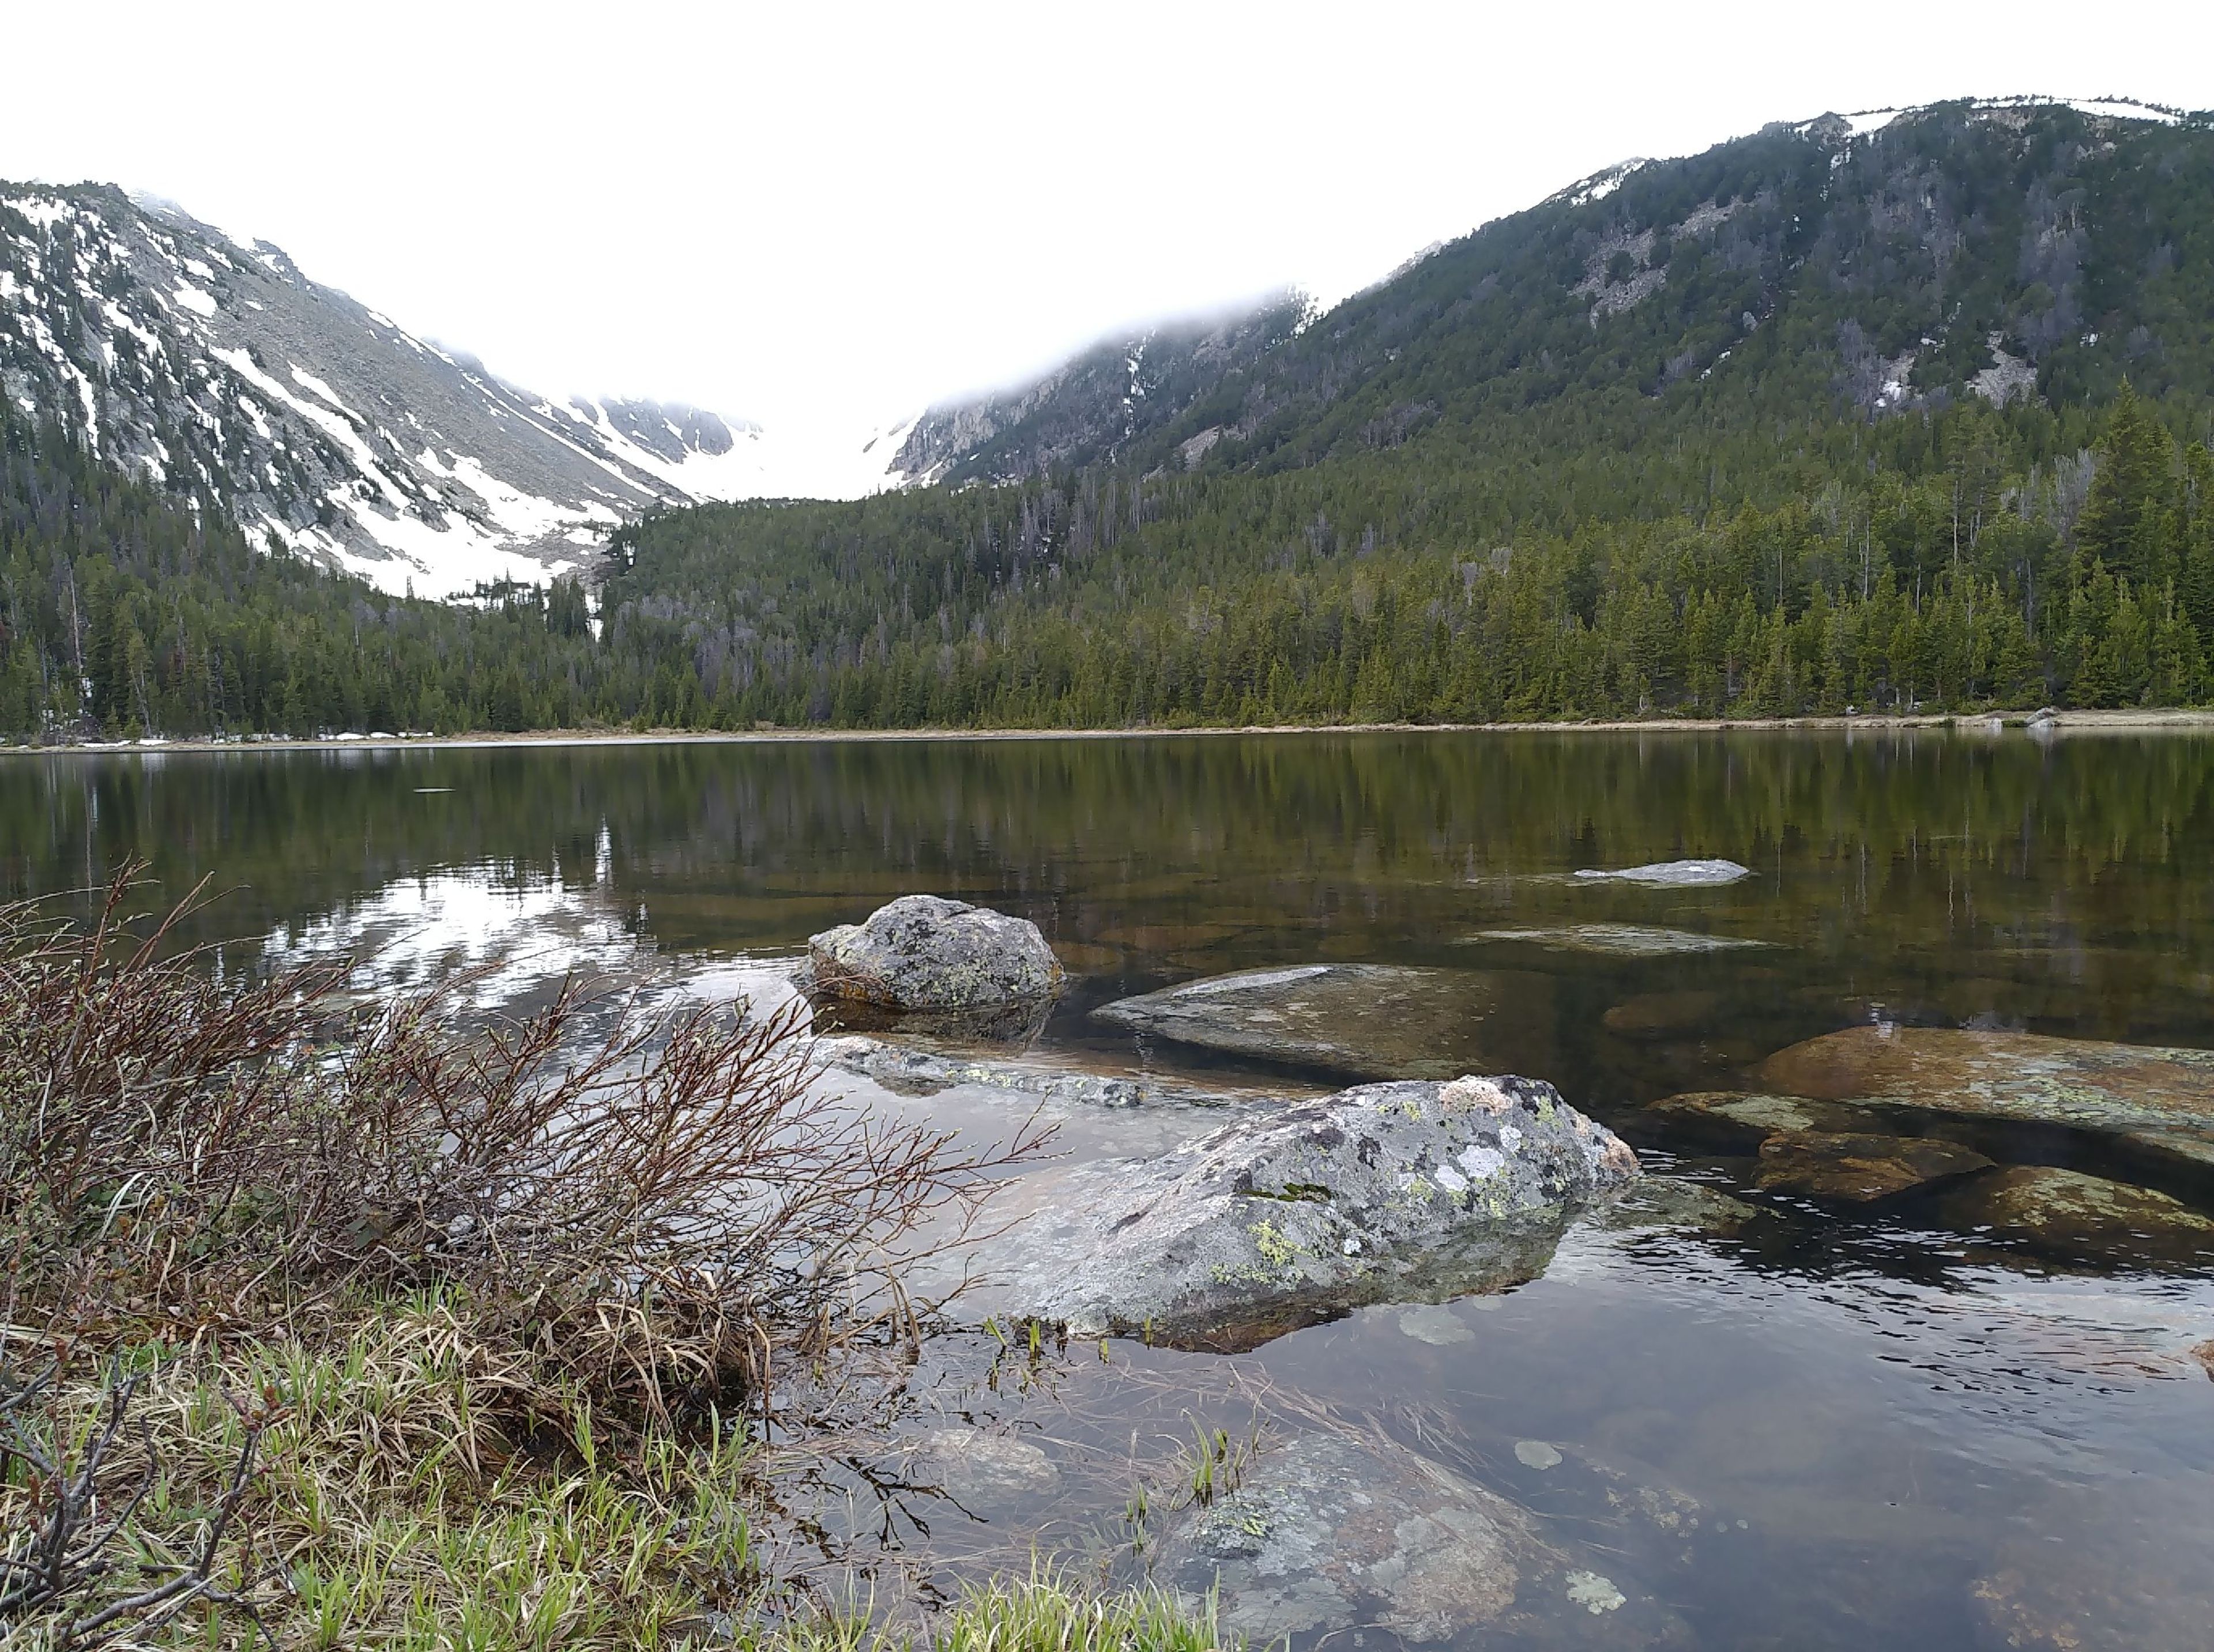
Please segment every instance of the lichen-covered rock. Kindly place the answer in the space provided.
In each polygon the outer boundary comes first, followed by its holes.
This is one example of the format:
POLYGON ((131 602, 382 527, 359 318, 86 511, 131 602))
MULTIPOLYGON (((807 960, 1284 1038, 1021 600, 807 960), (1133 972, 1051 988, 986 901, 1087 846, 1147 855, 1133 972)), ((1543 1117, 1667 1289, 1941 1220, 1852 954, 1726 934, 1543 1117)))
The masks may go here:
POLYGON ((899 1011, 975 1012, 1043 1003, 1060 988, 1062 969, 1035 924, 988 909, 929 895, 908 895, 886 904, 859 925, 841 925, 810 938, 809 985, 817 993, 899 1011))
POLYGON ((1155 1560, 1155 1576, 1190 1597, 1216 1591, 1221 1625, 1252 1645, 1349 1628, 1384 1630, 1404 1643, 1428 1645, 1495 1635, 1518 1646, 1637 1647, 1678 1641, 1685 1626, 1664 1608, 1544 1539, 1530 1512, 1383 1437, 1330 1432, 1304 1435, 1263 1454, 1233 1491, 1187 1514, 1166 1535, 1155 1560))
POLYGON ((1946 1141, 1889 1135, 1801 1130, 1779 1131, 1760 1143, 1755 1179, 1761 1187, 1826 1199, 1862 1204, 1888 1198, 1916 1187, 1990 1168, 1994 1161, 1970 1148, 1946 1141))
POLYGON ((2214 1051, 2144 1046, 2003 1032, 1873 1025, 1850 1028, 1802 1042, 1771 1056, 1759 1069, 1760 1082, 1778 1091, 1820 1100, 1878 1101, 2104 1131, 2174 1129, 2214 1131, 2214 1051))
POLYGON ((2214 1262, 2214 1219, 2163 1193, 2064 1169, 2023 1165, 1994 1171, 1948 1194, 1942 1207, 1948 1219, 1965 1228, 1991 1234, 2048 1254, 2094 1260, 2119 1257, 2189 1265, 2214 1262))
POLYGON ((1564 1103, 1549 1084, 1515 1077, 1464 1077, 1446 1083, 1409 1082, 1366 1086, 1237 1120, 1154 1158, 1099 1162, 1037 1178, 1026 1191, 1030 1210, 973 1257, 989 1287, 968 1300, 970 1308, 1063 1324, 1074 1334, 1140 1334, 1182 1346, 1239 1349, 1374 1301, 1431 1299, 1509 1286, 1541 1273, 1570 1214, 1641 1175, 1635 1154, 1618 1138, 1564 1103))
POLYGON ((1485 1064, 1491 1047, 1486 1023, 1503 1000, 1496 978, 1484 973, 1368 964, 1308 964, 1211 977, 1103 1005, 1092 1013, 1098 1020, 1201 1047, 1309 1066, 1360 1078, 1445 1078, 1485 1064))

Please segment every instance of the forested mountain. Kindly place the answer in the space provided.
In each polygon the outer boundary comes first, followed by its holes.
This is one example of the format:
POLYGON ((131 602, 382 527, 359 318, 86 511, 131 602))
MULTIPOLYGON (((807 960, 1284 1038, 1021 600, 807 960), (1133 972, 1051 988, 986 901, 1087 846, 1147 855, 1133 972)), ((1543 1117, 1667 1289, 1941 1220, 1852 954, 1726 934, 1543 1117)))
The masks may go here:
MULTIPOLYGON (((1962 105, 1777 126, 1688 160, 1628 164, 1474 233, 1319 316, 1293 302, 1217 323, 1105 344, 1028 390, 932 415, 908 446, 944 483, 843 503, 764 503, 658 509, 612 533, 591 624, 580 590, 499 594, 482 615, 387 603, 330 647, 370 683, 379 635, 420 639, 424 692, 393 717, 440 727, 566 722, 1064 725, 1674 715, 2202 703, 2214 697, 2214 121, 2120 106, 1962 105)), ((0 594, 0 649, 15 648, 19 730, 73 716, 65 568, 47 558, 0 594)), ((366 688, 236 714, 291 729, 361 724, 366 688)), ((109 688, 89 709, 107 728, 180 728, 149 694, 135 711, 109 688)), ((171 575, 156 570, 131 620, 158 663, 171 575)), ((256 598, 329 614, 337 598, 256 598)))
POLYGON ((390 591, 445 595, 506 576, 540 580, 596 561, 607 530, 651 506, 725 496, 758 430, 695 409, 634 401, 553 401, 508 386, 473 361, 422 341, 346 295, 308 279, 278 247, 239 242, 164 204, 137 201, 110 187, 0 184, 0 392, 22 415, 68 424, 89 448, 181 499, 205 494, 241 527, 327 566, 357 573, 390 591))
POLYGON ((1115 448, 1056 440, 1071 425, 1110 426, 1121 411, 1122 385, 1092 368, 1141 341, 1114 341, 1022 393, 934 411, 917 433, 981 418, 990 436, 941 466, 951 479, 1011 479, 1113 456, 1133 468, 1280 468, 1398 444, 1428 430, 1468 430, 1487 416, 1599 396, 1666 418, 1686 410, 1801 416, 1811 408, 1881 413, 2027 395, 2062 403, 2110 396, 2125 374, 2146 391, 2214 388, 2214 344, 2204 302, 2211 153, 2205 124, 2129 103, 2055 104, 2018 100, 1781 124, 1683 161, 1628 162, 1439 249, 1316 320, 1281 306, 1245 324, 1242 348, 1217 351, 1213 381, 1186 372, 1115 448))
MULTIPOLYGON (((726 507, 658 516, 617 535, 605 593, 609 644, 677 661, 658 703, 670 715, 861 722, 1069 722, 1789 712, 1998 704, 2187 702, 2207 695, 2214 614, 2205 447, 2214 371, 2214 131, 2206 120, 2120 107, 2011 103, 1780 125, 1688 160, 1626 166, 1483 229, 1236 361, 1210 388, 1089 464, 1004 466, 1021 482, 823 507, 726 507)), ((999 454, 1043 450, 1025 420, 1073 421, 1061 393, 994 433, 999 454)))

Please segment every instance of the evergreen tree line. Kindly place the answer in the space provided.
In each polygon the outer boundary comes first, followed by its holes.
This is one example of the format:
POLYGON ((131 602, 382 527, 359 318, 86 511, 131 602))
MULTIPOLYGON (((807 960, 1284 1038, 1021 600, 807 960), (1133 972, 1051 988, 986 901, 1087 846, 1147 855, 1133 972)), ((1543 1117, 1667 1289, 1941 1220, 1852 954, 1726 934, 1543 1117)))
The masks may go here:
POLYGON ((2193 403, 2144 401, 2126 388, 2105 411, 1971 406, 1888 418, 1672 424, 1637 410, 1536 410, 1474 442, 1461 433, 1273 475, 1089 470, 995 488, 932 489, 843 504, 753 504, 666 513, 615 535, 596 624, 580 586, 505 587, 454 606, 399 599, 255 546, 205 502, 183 505, 106 466, 64 433, 8 419, 0 436, 0 734, 21 738, 614 726, 1100 726, 1789 714, 2063 705, 2192 705, 2214 700, 2214 475, 2193 403))
POLYGON ((567 723, 596 715, 602 691, 584 594, 575 583, 490 591, 469 607, 396 599, 280 552, 258 549, 206 500, 180 502, 101 462, 68 430, 34 424, 0 411, 0 738, 120 737, 529 728, 567 723))
POLYGON ((1751 716, 2010 706, 2198 704, 2214 694, 2214 474, 2203 442, 2178 442, 2152 407, 2125 389, 2102 418, 1980 407, 1780 433, 1767 460, 1734 428, 1705 442, 1563 442, 1560 463, 1539 467, 1508 441, 1484 455, 1456 441, 1271 477, 1086 474, 1024 486, 888 497, 849 506, 741 506, 676 514, 619 533, 606 596, 610 648, 656 665, 655 712, 684 722, 1111 727, 1156 724, 1669 716, 1751 716), (1716 474, 1727 460, 1741 478, 1733 506, 1653 508, 1697 466, 1716 474), (1526 526, 1494 544, 1501 516, 1526 526))

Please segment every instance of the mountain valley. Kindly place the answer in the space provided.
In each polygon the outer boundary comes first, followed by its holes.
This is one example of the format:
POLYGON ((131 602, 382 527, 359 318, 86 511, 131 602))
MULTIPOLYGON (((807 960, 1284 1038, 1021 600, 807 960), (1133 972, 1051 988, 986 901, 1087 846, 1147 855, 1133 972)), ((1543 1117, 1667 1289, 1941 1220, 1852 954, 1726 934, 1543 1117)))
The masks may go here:
MULTIPOLYGON (((2214 690, 2214 548, 2206 448, 2214 393, 2214 127, 2206 117, 2114 101, 1998 100, 1781 123, 1690 158, 1625 162, 1416 259, 1326 309, 1293 291, 1244 311, 1112 336, 1027 386, 933 406, 813 473, 842 502, 758 500, 796 469, 770 433, 689 407, 532 396, 302 275, 284 255, 105 188, 0 187, 0 375, 12 448, 140 514, 177 513, 180 546, 235 531, 253 552, 356 577, 382 595, 317 595, 351 640, 267 646, 269 664, 214 666, 138 546, 64 546, 42 527, 0 542, 0 725, 17 730, 360 727, 365 717, 435 726, 1152 723, 1785 713, 2040 704, 2193 704, 2214 690), (474 665, 401 673, 378 627, 474 665), (224 707, 223 683, 286 677, 287 695, 224 707), (142 665, 95 670, 85 655, 94 630, 142 665)), ((12 475, 20 522, 49 520, 27 459, 12 475)), ((240 599, 206 594, 211 624, 240 599)))

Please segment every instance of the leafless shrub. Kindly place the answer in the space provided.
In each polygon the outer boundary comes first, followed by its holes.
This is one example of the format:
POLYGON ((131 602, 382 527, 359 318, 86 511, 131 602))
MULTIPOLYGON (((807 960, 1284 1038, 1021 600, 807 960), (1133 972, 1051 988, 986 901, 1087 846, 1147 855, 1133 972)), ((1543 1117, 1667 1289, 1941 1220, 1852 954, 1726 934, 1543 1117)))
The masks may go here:
POLYGON ((205 954, 163 950, 184 906, 140 939, 119 917, 130 884, 119 875, 92 924, 58 924, 35 906, 0 911, 0 1219, 11 1236, 7 1325, 68 1323, 78 1336, 150 1323, 173 1339, 252 1331, 357 1288, 460 1284, 484 1317, 541 1359, 551 1381, 643 1420, 664 1420, 690 1399, 766 1394, 778 1349, 813 1355, 871 1327, 915 1331, 888 1253, 927 1216, 978 1192, 986 1172, 1038 1144, 1028 1131, 1001 1149, 966 1151, 927 1127, 872 1121, 818 1087, 799 1010, 755 1021, 738 1008, 653 1015, 569 988, 541 1013, 465 1036, 436 991, 364 1013, 339 1008, 344 967, 315 966, 250 984, 221 981, 205 954))

